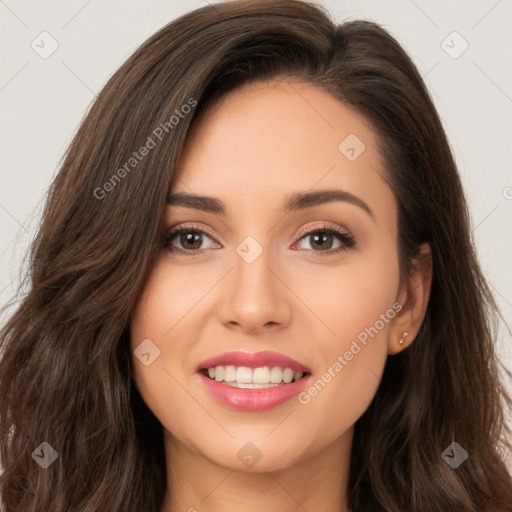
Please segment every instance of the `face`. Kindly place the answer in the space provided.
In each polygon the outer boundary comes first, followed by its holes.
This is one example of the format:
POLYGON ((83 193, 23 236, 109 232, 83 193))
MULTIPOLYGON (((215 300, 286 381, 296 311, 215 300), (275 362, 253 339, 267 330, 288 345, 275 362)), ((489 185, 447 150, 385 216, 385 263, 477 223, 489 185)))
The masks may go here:
POLYGON ((215 201, 170 201, 165 220, 170 232, 131 318, 131 341, 135 382, 145 402, 163 425, 167 450, 183 450, 223 467, 251 471, 272 471, 301 462, 351 435, 353 425, 369 405, 376 392, 389 350, 389 337, 399 306, 399 271, 397 245, 397 210, 394 195, 384 180, 384 169, 377 148, 377 137, 365 119, 322 90, 305 83, 279 81, 247 86, 223 97, 199 118, 190 131, 170 193, 208 197, 215 201), (299 195, 330 191, 331 195, 299 199, 299 195), (245 456, 262 457, 252 466, 245 456))

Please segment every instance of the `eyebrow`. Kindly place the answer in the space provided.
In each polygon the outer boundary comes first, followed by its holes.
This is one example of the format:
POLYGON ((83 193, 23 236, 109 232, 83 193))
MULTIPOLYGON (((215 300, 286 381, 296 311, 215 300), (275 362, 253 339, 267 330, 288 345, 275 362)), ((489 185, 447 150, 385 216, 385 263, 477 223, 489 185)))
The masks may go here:
MULTIPOLYGON (((296 211, 335 201, 340 201, 349 203, 357 206, 361 208, 373 218, 373 213, 368 204, 358 197, 348 192, 341 190, 321 190, 319 191, 294 193, 288 196, 284 206, 284 212, 296 211)), ((226 214, 226 208, 224 203, 219 199, 182 192, 178 192, 167 196, 167 205, 179 206, 201 210, 206 212, 224 215, 226 214)))

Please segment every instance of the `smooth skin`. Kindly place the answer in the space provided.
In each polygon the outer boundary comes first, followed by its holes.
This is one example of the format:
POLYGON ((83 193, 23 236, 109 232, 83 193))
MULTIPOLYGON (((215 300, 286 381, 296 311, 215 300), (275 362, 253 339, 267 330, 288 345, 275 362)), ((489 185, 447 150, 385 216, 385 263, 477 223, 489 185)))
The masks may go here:
POLYGON ((243 511, 295 512, 301 509, 319 512, 348 512, 346 492, 354 424, 368 407, 377 391, 388 355, 404 350, 415 338, 425 314, 431 282, 430 248, 426 243, 411 275, 400 281, 397 236, 397 207, 393 192, 383 178, 385 172, 377 146, 377 135, 364 118, 316 86, 284 79, 245 86, 221 98, 197 119, 188 136, 171 191, 214 197, 225 203, 225 215, 174 205, 168 207, 165 220, 169 228, 190 225, 206 232, 195 246, 177 234, 169 244, 177 253, 164 246, 137 304, 131 322, 131 351, 148 338, 160 349, 160 355, 147 367, 134 357, 134 380, 144 400, 163 426, 168 475, 167 495, 161 512, 221 512, 243 511), (239 411, 218 403, 203 387, 195 368, 205 359, 231 350, 275 350, 311 367, 313 384, 350 348, 353 341, 398 302, 400 310, 306 405, 295 398, 273 409, 260 412, 239 411), (333 201, 285 214, 283 206, 291 193, 341 189, 366 202, 372 213, 348 201, 333 201), (356 246, 349 248, 333 234, 320 246, 313 235, 298 236, 303 228, 320 229, 324 227, 338 227, 355 238, 356 246), (351 133, 364 143, 365 150, 352 162, 337 147, 351 133), (235 249, 250 235, 264 251, 250 264, 235 249), (262 456, 251 468, 244 464, 236 454, 250 441, 262 456), (404 344, 398 344, 403 330, 409 333, 404 344))

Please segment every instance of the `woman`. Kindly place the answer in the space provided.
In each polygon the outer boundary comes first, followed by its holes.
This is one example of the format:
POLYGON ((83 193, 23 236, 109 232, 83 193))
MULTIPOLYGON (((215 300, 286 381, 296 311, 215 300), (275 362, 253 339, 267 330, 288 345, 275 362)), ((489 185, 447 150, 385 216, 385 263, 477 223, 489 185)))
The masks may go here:
POLYGON ((493 345, 496 308, 471 246, 467 208, 457 170, 441 123, 419 73, 400 45, 378 25, 360 20, 336 25, 322 9, 306 2, 241 0, 204 7, 175 20, 146 41, 110 79, 83 122, 51 187, 41 227, 31 251, 30 290, 1 334, 1 489, 5 511, 212 511, 216 510, 415 511, 512 511, 512 480, 504 461, 511 448, 504 413, 512 404, 502 385, 493 345))

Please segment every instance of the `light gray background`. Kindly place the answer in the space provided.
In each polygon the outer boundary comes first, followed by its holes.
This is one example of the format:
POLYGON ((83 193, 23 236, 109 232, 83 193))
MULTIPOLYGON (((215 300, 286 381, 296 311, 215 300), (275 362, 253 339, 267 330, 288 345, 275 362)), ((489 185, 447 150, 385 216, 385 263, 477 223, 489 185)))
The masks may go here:
MULTIPOLYGON (((38 224, 43 198, 62 157, 88 107, 112 73, 146 38, 174 18, 208 2, 151 0, 84 0, 52 1, 0 0, 0 113, 1 117, 0 156, 0 304, 4 304, 15 292, 23 257, 38 224), (58 43, 58 49, 47 59, 41 58, 30 46, 46 30, 58 43)), ((386 1, 326 1, 319 1, 339 20, 361 18, 374 20, 384 25, 408 50, 429 86, 453 147, 470 204, 476 245, 482 266, 508 324, 512 326, 512 239, 511 235, 512 199, 512 115, 512 30, 512 4, 511 0, 445 1, 406 0, 386 1), (455 60, 445 50, 448 44, 452 53, 461 49, 463 42, 458 36, 446 38, 456 30, 470 46, 455 60)), ((512 343, 510 334, 503 328, 498 344, 498 355, 512 370, 512 343)), ((455 323, 466 319, 453 318, 455 323)))

